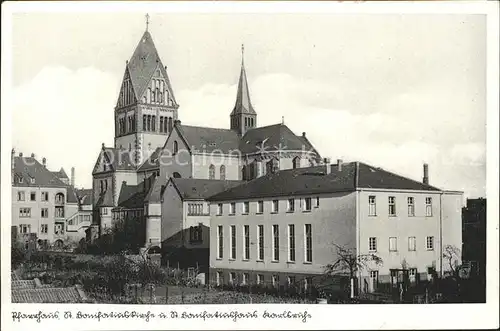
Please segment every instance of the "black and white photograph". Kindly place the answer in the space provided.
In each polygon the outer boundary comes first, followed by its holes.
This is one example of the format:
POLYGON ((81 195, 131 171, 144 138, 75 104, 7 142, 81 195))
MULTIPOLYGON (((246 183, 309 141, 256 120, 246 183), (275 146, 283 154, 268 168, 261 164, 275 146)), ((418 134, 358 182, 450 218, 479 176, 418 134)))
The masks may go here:
MULTIPOLYGON (((347 7, 325 3, 308 12, 306 3, 270 4, 234 3, 218 4, 158 3, 145 6, 117 2, 109 5, 82 3, 10 6, 2 18, 2 303, 8 303, 7 317, 13 329, 38 328, 87 329, 72 313, 90 321, 98 308, 107 329, 139 326, 140 320, 113 319, 106 310, 143 312, 172 319, 178 315, 217 327, 215 306, 231 310, 223 328, 268 327, 267 322, 304 328, 337 327, 320 321, 330 311, 374 308, 380 314, 403 303, 401 314, 412 317, 404 325, 417 328, 422 315, 408 313, 434 310, 442 328, 469 304, 493 313, 487 320, 498 327, 498 253, 498 65, 498 33, 498 3, 478 9, 416 10, 418 2, 394 9, 391 5, 347 7), (254 307, 267 310, 257 318, 247 314, 254 307), (448 306, 446 318, 436 312, 448 306)), ((142 329, 160 328, 162 321, 149 322, 142 329)), ((391 325, 381 326, 366 320, 364 326, 382 329, 391 325)), ((467 317, 464 326, 473 325, 474 316, 467 317)))

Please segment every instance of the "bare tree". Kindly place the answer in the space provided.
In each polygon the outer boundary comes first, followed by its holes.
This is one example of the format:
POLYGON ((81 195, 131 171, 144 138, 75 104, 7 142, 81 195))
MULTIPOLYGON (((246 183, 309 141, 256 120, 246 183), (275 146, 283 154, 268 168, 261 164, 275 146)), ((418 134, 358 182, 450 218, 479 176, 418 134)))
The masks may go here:
POLYGON ((443 250, 443 259, 448 262, 447 263, 449 267, 451 277, 457 281, 457 282, 461 280, 461 276, 460 274, 462 267, 459 262, 461 258, 461 253, 460 249, 455 246, 451 245, 446 245, 443 250))
POLYGON ((379 266, 383 262, 381 258, 375 254, 370 253, 368 254, 357 254, 356 249, 349 248, 333 243, 336 250, 337 258, 335 262, 325 266, 325 274, 330 275, 349 274, 350 282, 350 287, 351 299, 354 295, 354 282, 357 272, 367 268, 371 262, 379 266))

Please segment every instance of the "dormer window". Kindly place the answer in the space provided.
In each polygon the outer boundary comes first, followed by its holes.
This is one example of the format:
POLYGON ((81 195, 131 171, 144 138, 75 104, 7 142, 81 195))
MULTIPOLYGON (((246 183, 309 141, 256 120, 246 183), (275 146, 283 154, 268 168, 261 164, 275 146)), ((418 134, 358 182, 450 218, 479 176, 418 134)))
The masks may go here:
POLYGON ((35 182, 35 178, 30 178, 31 185, 32 184, 36 183, 35 182))

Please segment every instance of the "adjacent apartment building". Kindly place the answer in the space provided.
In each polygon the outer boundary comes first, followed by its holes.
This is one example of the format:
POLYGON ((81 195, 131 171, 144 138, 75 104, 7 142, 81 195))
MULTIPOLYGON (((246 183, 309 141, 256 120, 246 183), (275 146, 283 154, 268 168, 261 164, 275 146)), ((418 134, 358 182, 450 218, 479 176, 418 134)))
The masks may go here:
POLYGON ((375 254, 384 261, 381 265, 372 265, 358 274, 358 286, 368 291, 375 291, 378 284, 391 281, 395 269, 408 268, 411 280, 426 278, 435 271, 441 273, 446 267, 442 262, 442 248, 449 244, 460 247, 462 242, 461 223, 462 192, 444 191, 428 184, 428 167, 424 165, 424 179, 420 182, 359 162, 330 164, 325 158, 325 165, 313 167, 284 170, 264 176, 210 197, 210 281, 214 284, 224 283, 282 285, 302 283, 306 285, 318 281, 325 270, 325 266, 336 261, 337 257, 336 245, 352 250, 358 255, 375 254))
MULTIPOLYGON (((21 152, 17 157, 12 149, 11 161, 12 187, 12 223, 18 239, 25 242, 35 241, 40 248, 46 248, 50 247, 61 248, 69 244, 74 244, 85 237, 85 231, 91 223, 91 212, 82 210, 77 192, 71 183, 62 181, 57 174, 48 170, 46 166, 46 161, 44 157, 41 164, 32 153, 30 157, 25 157, 21 152)), ((74 170, 72 178, 74 182, 74 170)))

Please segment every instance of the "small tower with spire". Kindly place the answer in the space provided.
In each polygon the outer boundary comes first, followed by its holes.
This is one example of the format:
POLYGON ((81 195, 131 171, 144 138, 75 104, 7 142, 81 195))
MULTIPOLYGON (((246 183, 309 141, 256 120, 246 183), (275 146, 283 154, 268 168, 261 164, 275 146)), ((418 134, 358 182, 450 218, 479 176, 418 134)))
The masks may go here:
POLYGON ((244 46, 242 43, 241 49, 242 55, 241 68, 236 99, 235 105, 230 115, 230 128, 242 136, 250 129, 257 127, 257 114, 253 108, 250 98, 244 62, 244 46))

